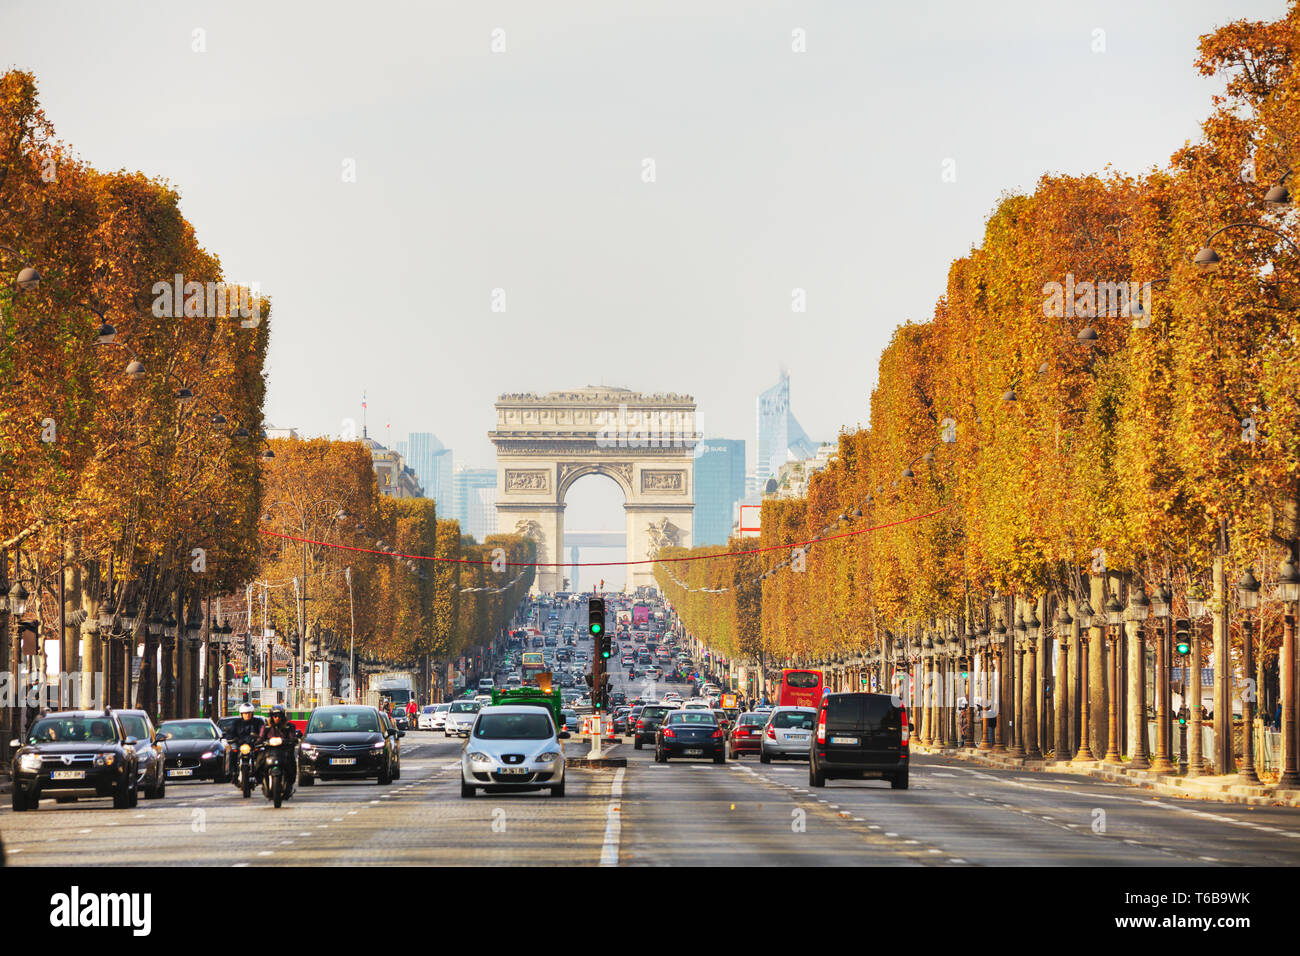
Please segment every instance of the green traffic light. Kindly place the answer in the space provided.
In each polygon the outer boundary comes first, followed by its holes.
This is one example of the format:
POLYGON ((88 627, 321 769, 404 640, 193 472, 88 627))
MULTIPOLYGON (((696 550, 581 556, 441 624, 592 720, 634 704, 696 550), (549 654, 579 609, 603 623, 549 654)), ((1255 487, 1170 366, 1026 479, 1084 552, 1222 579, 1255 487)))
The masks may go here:
POLYGON ((1188 654, 1190 650, 1190 646, 1189 642, 1179 642, 1176 646, 1177 653, 1184 655, 1188 654))
POLYGON ((602 630, 602 626, 598 623, 592 623, 590 627, 591 633, 595 634, 599 634, 602 630))

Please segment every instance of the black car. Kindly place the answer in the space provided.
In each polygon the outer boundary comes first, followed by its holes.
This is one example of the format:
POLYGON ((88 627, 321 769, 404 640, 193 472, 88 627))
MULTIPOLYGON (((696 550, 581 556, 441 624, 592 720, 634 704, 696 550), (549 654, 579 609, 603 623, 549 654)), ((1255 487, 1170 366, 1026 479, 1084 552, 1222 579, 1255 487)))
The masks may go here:
POLYGON ((612 707, 616 707, 626 705, 627 701, 625 693, 621 692, 615 692, 611 695, 610 704, 612 707))
POLYGON ((816 731, 810 745, 809 777, 811 786, 824 787, 826 779, 847 778, 883 778, 889 780, 893 789, 907 789, 909 770, 909 731, 907 710, 891 695, 866 693, 839 693, 824 695, 818 711, 816 731))
POLYGON ((30 727, 25 740, 11 742, 11 747, 17 747, 12 769, 12 807, 15 812, 37 809, 40 800, 47 797, 63 800, 112 797, 115 809, 133 808, 138 802, 138 763, 135 745, 140 741, 127 733, 114 712, 108 709, 100 711, 59 711, 40 716, 30 727))
POLYGON ((644 706, 632 726, 632 730, 634 737, 634 749, 641 749, 645 743, 656 744, 656 731, 663 718, 675 708, 659 704, 649 704, 644 706))
POLYGON ((147 799, 156 799, 165 796, 166 777, 164 771, 164 751, 158 733, 146 711, 121 709, 114 711, 127 735, 137 738, 136 748, 138 775, 137 786, 147 799))
POLYGON ((717 764, 725 763, 726 734, 714 712, 700 708, 684 710, 671 710, 660 723, 655 734, 655 762, 667 762, 670 757, 710 758, 717 764))
POLYGON ((165 721, 159 729, 164 757, 165 777, 170 780, 210 780, 221 783, 230 781, 233 768, 233 749, 218 727, 211 719, 195 719, 165 721))
POLYGON ((399 771, 397 741, 404 733, 393 728, 386 715, 373 706, 336 705, 316 708, 311 714, 298 754, 299 786, 310 786, 317 780, 366 778, 374 777, 381 786, 390 783, 399 771))

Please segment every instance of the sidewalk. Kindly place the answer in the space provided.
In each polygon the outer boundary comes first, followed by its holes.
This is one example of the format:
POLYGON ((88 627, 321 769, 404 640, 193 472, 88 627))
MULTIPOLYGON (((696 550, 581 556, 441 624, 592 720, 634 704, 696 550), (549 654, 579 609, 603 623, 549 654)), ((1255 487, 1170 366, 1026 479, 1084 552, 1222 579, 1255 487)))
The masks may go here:
POLYGON ((1300 789, 1279 790, 1272 784, 1243 784, 1239 775, 1212 775, 1195 778, 1186 778, 1175 774, 1133 769, 1126 766, 1098 761, 1078 763, 1048 759, 1027 760, 989 751, 925 746, 913 741, 910 747, 914 753, 942 756, 996 768, 1069 774, 1094 778, 1141 788, 1167 796, 1260 806, 1279 806, 1300 807, 1300 789))

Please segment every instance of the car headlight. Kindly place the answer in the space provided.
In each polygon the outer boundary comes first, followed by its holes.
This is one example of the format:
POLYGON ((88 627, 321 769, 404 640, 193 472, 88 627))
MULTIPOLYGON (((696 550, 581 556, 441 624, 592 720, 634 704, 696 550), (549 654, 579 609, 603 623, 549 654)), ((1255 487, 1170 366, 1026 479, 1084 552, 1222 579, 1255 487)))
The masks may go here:
POLYGON ((372 745, 372 749, 377 750, 383 749, 385 745, 384 741, 381 740, 376 742, 372 745))
POLYGON ((478 752, 469 753, 468 755, 469 760, 474 763, 491 763, 492 761, 488 755, 478 752))
POLYGON ((115 761, 115 755, 110 753, 96 755, 94 762, 94 766, 103 766, 112 767, 115 761))
POLYGON ((316 746, 308 743, 302 743, 301 748, 302 752, 307 755, 312 756, 316 756, 316 746))
POLYGON ((217 750, 211 750, 202 754, 200 760, 209 760, 217 755, 217 750))
POLYGON ((41 770, 42 759, 39 753, 29 753, 21 756, 19 760, 20 769, 31 772, 41 770))
POLYGON ((558 752, 546 752, 538 755, 534 758, 536 762, 546 763, 553 762, 561 756, 558 752))

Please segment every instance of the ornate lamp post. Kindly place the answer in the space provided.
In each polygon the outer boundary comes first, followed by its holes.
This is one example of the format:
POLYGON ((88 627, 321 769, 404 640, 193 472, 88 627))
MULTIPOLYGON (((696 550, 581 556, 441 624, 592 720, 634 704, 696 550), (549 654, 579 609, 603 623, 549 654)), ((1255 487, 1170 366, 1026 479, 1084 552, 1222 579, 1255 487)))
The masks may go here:
POLYGON ((1077 666, 1080 689, 1080 732, 1079 745, 1073 760, 1079 762, 1092 762, 1097 759, 1091 750, 1090 741, 1091 728, 1090 723, 1091 706, 1089 682, 1089 648, 1092 620, 1094 613, 1088 598, 1084 598, 1076 607, 1075 617, 1080 629, 1080 654, 1077 666))
POLYGON ((1142 625, 1151 615, 1151 604, 1140 583, 1135 583, 1129 593, 1129 604, 1124 613, 1129 642, 1131 699, 1133 703, 1131 719, 1136 730, 1130 764, 1133 769, 1148 769, 1150 765, 1147 755, 1147 725, 1145 691, 1145 644, 1142 625))
POLYGON ((1198 621, 1205 616, 1209 609, 1207 600, 1198 587, 1194 586, 1187 595, 1189 615, 1189 634, 1191 659, 1186 668, 1188 672, 1185 688, 1184 700, 1190 715, 1188 727, 1188 760, 1187 777, 1198 777, 1204 774, 1202 719, 1202 656, 1201 641, 1197 626, 1198 621))
POLYGON ((1113 592, 1104 607, 1105 624, 1110 628, 1107 636, 1108 648, 1105 671, 1105 677, 1108 689, 1108 735, 1107 748, 1102 761, 1118 763, 1122 761, 1119 746, 1118 693, 1118 656, 1119 628, 1123 625, 1124 609, 1113 592))
POLYGON ((1029 613, 1025 620, 1026 665, 1023 692, 1025 701, 1023 706, 1025 751, 1027 760, 1041 760, 1043 756, 1039 744, 1039 717, 1037 679, 1038 657, 1038 641, 1041 631, 1041 622, 1037 615, 1036 606, 1037 602, 1031 598, 1027 603, 1029 613))
POLYGON ((1155 696, 1156 728, 1155 750, 1151 762, 1151 769, 1160 772, 1172 772, 1175 768, 1171 761, 1170 740, 1170 680, 1169 665, 1172 648, 1172 589, 1167 582, 1160 586, 1151 599, 1152 616, 1162 623, 1158 630, 1155 648, 1155 672, 1153 684, 1155 696))
POLYGON ((990 750, 993 745, 993 710, 990 706, 989 698, 991 683, 989 677, 991 672, 989 646, 990 648, 990 635, 987 627, 981 627, 977 637, 977 641, 981 663, 980 674, 980 710, 977 715, 980 721, 978 750, 990 750))
POLYGON ((1277 785, 1278 789, 1300 789, 1300 772, 1297 768, 1295 725, 1296 710, 1295 705, 1296 676, 1295 669, 1295 642, 1296 606, 1300 599, 1300 572, 1291 557, 1280 564, 1278 586, 1274 597, 1285 604, 1283 640, 1279 661, 1283 709, 1281 728, 1282 768, 1277 785))
POLYGON ((1013 736, 1009 756, 1022 759, 1026 756, 1024 722, 1024 649, 1026 629, 1022 611, 1018 610, 1013 628, 1012 688, 1014 697, 1013 725, 1013 736))
POLYGON ((1069 728, 1070 716, 1068 679, 1069 669, 1069 638, 1073 621, 1064 600, 1059 601, 1055 620, 1056 660, 1056 669, 1053 688, 1055 705, 1054 724, 1054 757, 1057 762, 1069 761, 1069 728))
POLYGON ((1243 709, 1242 730, 1243 741, 1242 758, 1239 774, 1243 781, 1250 783, 1259 783, 1255 762, 1254 733, 1255 702, 1258 690, 1253 684, 1254 659, 1253 636, 1253 623, 1250 612, 1258 608, 1260 584, 1253 574, 1253 569, 1247 567, 1237 585, 1237 603, 1241 612, 1243 656, 1242 664, 1247 680, 1248 691, 1243 697, 1242 705, 1243 709))
POLYGON ((995 668, 997 675, 997 680, 995 685, 997 697, 993 711, 993 720, 997 721, 996 731, 992 738, 991 748, 993 752, 1005 752, 1007 748, 1004 731, 1005 722, 1002 716, 1003 701, 1002 684, 1004 679, 1003 662, 1007 629, 1000 620, 993 628, 991 638, 995 661, 995 668))

